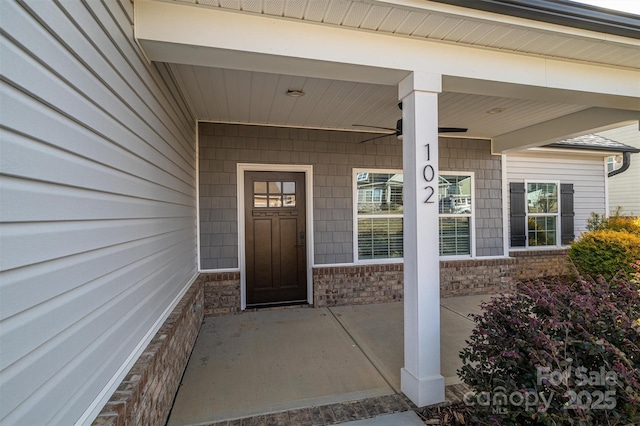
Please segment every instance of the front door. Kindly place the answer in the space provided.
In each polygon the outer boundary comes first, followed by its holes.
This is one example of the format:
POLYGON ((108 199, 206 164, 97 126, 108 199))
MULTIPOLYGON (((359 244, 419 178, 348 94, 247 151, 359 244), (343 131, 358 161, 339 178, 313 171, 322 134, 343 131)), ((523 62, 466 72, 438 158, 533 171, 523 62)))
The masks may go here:
POLYGON ((306 232, 305 189, 305 174, 296 172, 247 172, 245 174, 245 207, 246 283, 247 306, 292 303, 303 303, 307 301, 306 232))

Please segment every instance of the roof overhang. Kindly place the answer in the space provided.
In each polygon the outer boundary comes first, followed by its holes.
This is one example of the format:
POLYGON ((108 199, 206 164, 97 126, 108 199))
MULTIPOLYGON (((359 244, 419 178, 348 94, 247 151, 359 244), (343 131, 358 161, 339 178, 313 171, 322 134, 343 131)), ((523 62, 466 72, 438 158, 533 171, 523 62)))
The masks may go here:
POLYGON ((632 38, 640 39, 640 16, 624 12, 612 10, 571 1, 559 0, 430 0, 436 2, 441 3, 521 18, 592 31, 632 38))

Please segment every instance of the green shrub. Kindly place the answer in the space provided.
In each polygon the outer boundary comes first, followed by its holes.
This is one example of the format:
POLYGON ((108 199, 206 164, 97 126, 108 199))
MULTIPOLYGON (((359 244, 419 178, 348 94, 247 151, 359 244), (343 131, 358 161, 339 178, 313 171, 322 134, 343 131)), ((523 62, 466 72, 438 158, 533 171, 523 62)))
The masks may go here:
POLYGON ((581 275, 596 277, 602 275, 606 280, 610 279, 622 270, 630 274, 633 270, 630 265, 640 258, 640 235, 621 231, 606 229, 585 233, 580 240, 572 243, 568 253, 570 258, 581 275))
POLYGON ((586 229, 589 231, 610 230, 626 232, 640 236, 640 217, 629 217, 621 215, 621 209, 619 206, 610 217, 606 217, 597 213, 591 213, 591 217, 587 221, 586 229))
POLYGON ((499 296, 482 305, 483 314, 472 316, 476 324, 465 349, 460 353, 464 365, 458 372, 462 380, 474 391, 465 395, 464 402, 475 408, 475 424, 490 425, 619 425, 640 424, 640 296, 637 283, 624 276, 619 276, 610 281, 578 278, 575 282, 552 279, 521 283, 516 292, 499 296))

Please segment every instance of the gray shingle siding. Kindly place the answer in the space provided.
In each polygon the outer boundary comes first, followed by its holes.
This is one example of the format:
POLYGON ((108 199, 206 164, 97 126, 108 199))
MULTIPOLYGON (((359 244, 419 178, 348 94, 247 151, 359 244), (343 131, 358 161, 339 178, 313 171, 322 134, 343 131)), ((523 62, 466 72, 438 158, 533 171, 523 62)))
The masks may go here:
POLYGON ((472 171, 475 175, 476 256, 498 256, 503 254, 502 201, 501 172, 501 156, 491 155, 490 142, 483 140, 448 138, 441 138, 439 145, 439 167, 441 171, 472 171))
MULTIPOLYGON (((313 164, 314 218, 314 261, 315 265, 353 262, 353 229, 352 172, 354 168, 402 169, 402 143, 393 137, 383 138, 364 144, 359 143, 367 134, 347 132, 205 123, 199 123, 200 160, 200 178, 201 268, 207 269, 238 268, 237 203, 236 196, 237 186, 236 163, 295 164, 313 164)), ((477 256, 502 255, 502 215, 500 157, 491 155, 489 141, 442 138, 440 142, 440 170, 463 171, 474 171, 476 180, 476 201, 477 256)))

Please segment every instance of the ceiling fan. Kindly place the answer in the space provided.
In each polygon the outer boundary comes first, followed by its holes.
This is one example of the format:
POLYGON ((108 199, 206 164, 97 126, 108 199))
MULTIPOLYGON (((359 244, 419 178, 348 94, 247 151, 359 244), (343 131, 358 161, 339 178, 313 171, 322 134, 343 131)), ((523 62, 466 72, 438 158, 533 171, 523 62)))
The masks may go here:
MULTIPOLYGON (((354 124, 351 126, 358 127, 364 127, 387 130, 391 133, 384 134, 360 141, 359 143, 364 143, 373 140, 389 136, 390 135, 394 135, 400 139, 401 139, 403 132, 402 119, 398 119, 396 123, 396 127, 392 128, 369 125, 358 124, 354 124)), ((467 132, 468 128, 454 127, 438 127, 438 133, 463 133, 467 132)), ((402 103, 398 103, 398 107, 402 110, 402 103)))

